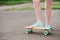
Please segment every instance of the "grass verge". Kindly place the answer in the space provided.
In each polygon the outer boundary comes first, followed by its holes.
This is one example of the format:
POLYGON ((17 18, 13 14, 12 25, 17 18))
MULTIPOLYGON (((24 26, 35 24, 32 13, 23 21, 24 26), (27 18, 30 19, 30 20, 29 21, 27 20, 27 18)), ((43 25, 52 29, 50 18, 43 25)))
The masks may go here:
MULTIPOLYGON (((34 7, 32 6, 27 6, 25 7, 18 8, 6 9, 7 10, 34 10, 34 7)), ((60 9, 60 4, 52 4, 52 10, 55 10, 60 9)), ((46 8, 42 7, 40 8, 43 10, 46 8)))

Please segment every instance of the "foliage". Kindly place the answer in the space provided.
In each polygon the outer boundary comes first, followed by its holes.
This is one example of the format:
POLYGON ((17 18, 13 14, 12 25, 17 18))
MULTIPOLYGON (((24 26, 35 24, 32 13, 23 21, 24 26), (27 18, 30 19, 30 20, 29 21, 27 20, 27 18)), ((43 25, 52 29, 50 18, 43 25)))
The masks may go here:
MULTIPOLYGON (((0 0, 0 5, 13 5, 18 4, 27 3, 32 2, 32 0, 0 0)), ((53 0, 53 1, 57 2, 55 1, 60 2, 60 0, 53 0)), ((41 2, 44 2, 46 0, 41 0, 41 2)))

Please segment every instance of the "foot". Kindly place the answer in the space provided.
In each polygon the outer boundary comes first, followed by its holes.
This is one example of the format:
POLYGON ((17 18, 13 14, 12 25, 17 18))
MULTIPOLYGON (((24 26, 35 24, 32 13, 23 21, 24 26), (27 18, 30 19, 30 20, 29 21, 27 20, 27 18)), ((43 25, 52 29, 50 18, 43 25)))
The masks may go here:
POLYGON ((52 27, 48 24, 45 25, 46 29, 51 29, 52 27))
POLYGON ((37 22, 32 25, 30 26, 35 27, 43 27, 43 23, 41 22, 37 22))

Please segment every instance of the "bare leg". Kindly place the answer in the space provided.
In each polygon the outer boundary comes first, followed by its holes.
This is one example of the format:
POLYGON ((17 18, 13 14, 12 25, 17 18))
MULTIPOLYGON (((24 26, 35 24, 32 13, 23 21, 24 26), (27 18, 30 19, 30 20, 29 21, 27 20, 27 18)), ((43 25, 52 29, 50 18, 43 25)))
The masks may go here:
POLYGON ((40 4, 40 0, 33 0, 33 4, 35 9, 36 14, 37 22, 32 25, 29 26, 31 27, 43 27, 42 18, 42 14, 40 4))
POLYGON ((45 12, 46 20, 46 24, 50 25, 51 14, 51 10, 52 0, 45 0, 45 12))
POLYGON ((40 5, 41 6, 40 4, 40 0, 33 0, 33 4, 35 9, 37 20, 37 21, 42 22, 42 13, 40 5))
POLYGON ((35 9, 36 14, 37 22, 32 25, 33 26, 37 27, 38 26, 42 27, 43 26, 42 19, 42 13, 40 5, 41 7, 40 2, 40 0, 33 0, 33 4, 35 9))

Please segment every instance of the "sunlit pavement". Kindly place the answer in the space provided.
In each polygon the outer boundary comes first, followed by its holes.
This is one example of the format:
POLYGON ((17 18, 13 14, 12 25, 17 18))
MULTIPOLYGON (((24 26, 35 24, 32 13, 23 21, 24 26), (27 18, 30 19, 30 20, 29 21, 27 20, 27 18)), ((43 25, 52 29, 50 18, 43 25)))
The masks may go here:
MULTIPOLYGON (((54 29, 54 31, 52 31, 52 34, 47 36, 44 36, 41 31, 39 31, 35 30, 33 34, 25 34, 24 30, 25 30, 24 26, 29 25, 30 25, 36 22, 36 18, 35 13, 33 10, 27 10, 23 11, 0 11, 0 40, 60 40, 60 10, 52 10, 51 23, 51 24, 54 29)), ((43 15, 44 13, 44 11, 42 11, 43 15)), ((43 16, 44 19, 44 14, 43 16)))

